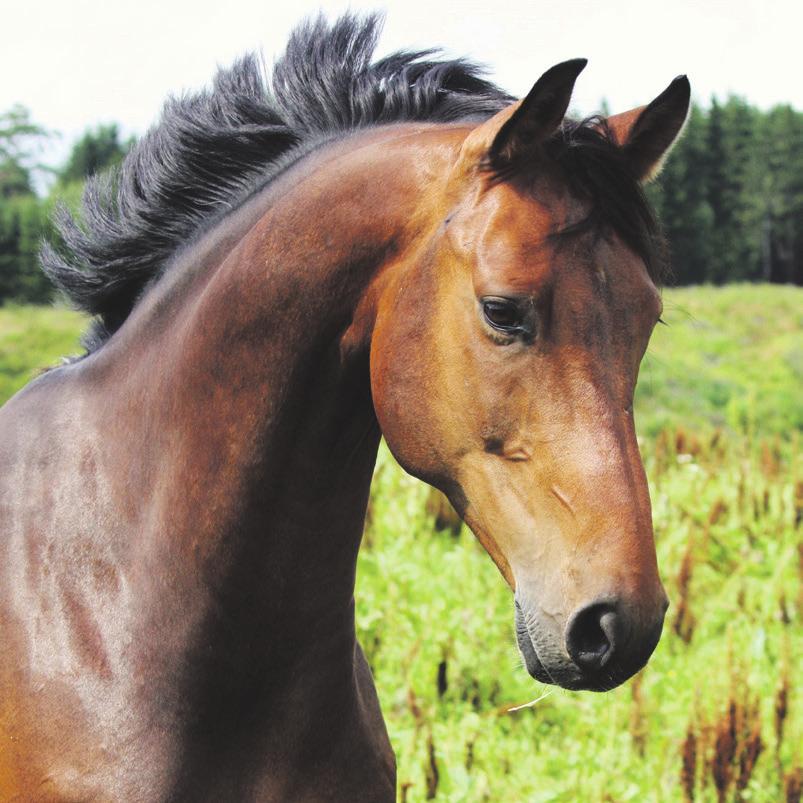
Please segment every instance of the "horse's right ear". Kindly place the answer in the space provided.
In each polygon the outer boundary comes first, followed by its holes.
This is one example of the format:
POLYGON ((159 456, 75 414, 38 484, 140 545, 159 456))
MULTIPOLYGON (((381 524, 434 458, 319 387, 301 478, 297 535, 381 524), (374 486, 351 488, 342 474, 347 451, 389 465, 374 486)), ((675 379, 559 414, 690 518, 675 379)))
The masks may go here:
POLYGON ((476 128, 466 139, 461 150, 461 162, 467 166, 481 162, 495 169, 502 169, 514 162, 526 161, 536 156, 540 144, 559 127, 567 110, 576 79, 587 63, 587 59, 574 59, 557 65, 546 71, 538 80, 525 98, 504 109, 476 128))

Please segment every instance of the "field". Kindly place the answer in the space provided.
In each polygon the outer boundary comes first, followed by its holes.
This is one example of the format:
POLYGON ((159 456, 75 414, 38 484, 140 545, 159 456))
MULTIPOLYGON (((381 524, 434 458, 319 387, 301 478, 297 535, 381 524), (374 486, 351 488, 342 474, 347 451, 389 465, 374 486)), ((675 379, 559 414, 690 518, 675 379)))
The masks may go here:
MULTIPOLYGON (((621 688, 603 695, 556 690, 534 683, 522 668, 513 642, 511 597, 496 569, 465 527, 458 535, 435 531, 426 503, 429 489, 403 474, 384 448, 380 454, 358 574, 357 611, 359 634, 373 668, 398 761, 400 800, 618 803, 622 801, 799 801, 802 778, 803 700, 798 687, 803 656, 803 462, 798 445, 803 424, 803 290, 784 287, 734 286, 665 291, 665 327, 658 327, 641 372, 636 416, 651 487, 659 562, 672 604, 662 640, 647 668, 621 688), (509 708, 540 698, 534 705, 512 713, 509 708)), ((76 339, 84 321, 63 309, 7 308, 0 310, 0 394, 4 400, 37 369, 77 350, 76 339)))

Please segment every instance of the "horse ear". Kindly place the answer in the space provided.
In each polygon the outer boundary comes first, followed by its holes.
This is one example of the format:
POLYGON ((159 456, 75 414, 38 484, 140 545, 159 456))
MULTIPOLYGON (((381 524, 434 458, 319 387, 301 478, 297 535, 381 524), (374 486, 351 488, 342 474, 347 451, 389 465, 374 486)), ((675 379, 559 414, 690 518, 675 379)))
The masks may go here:
POLYGON ((665 159, 682 130, 688 115, 690 102, 690 83, 684 74, 674 79, 667 89, 648 105, 609 117, 606 122, 616 142, 621 146, 639 181, 647 182, 658 175, 665 159))
POLYGON ((576 79, 587 63, 587 59, 573 59, 554 66, 545 72, 498 130, 488 151, 488 157, 492 166, 501 167, 524 156, 533 155, 540 143, 554 132, 561 123, 567 110, 576 79))

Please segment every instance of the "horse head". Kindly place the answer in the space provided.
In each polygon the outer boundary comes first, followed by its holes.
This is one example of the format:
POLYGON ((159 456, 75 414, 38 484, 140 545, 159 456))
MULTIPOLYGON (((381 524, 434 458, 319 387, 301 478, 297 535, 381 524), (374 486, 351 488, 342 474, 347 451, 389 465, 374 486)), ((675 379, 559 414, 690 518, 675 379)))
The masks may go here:
POLYGON ((564 120, 574 83, 586 61, 574 60, 553 67, 538 80, 528 96, 469 131, 449 172, 436 191, 437 222, 400 272, 384 285, 371 344, 371 385, 376 412, 388 445, 404 468, 444 491, 491 556, 514 592, 517 642, 530 675, 567 688, 605 690, 622 682, 644 665, 659 641, 667 600, 657 569, 648 488, 637 444, 632 405, 639 365, 662 308, 659 291, 660 235, 642 190, 679 134, 689 109, 689 83, 681 76, 649 105, 615 116, 576 123, 564 120))

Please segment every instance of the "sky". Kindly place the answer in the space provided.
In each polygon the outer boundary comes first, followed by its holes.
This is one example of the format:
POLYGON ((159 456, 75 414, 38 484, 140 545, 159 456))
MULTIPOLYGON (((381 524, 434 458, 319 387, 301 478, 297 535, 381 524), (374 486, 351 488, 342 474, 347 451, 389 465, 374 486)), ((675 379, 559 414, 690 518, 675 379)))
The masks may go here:
POLYGON ((785 102, 803 110, 803 63, 800 46, 803 6, 799 0, 695 0, 607 0, 598 3, 585 0, 387 0, 383 3, 358 0, 296 0, 291 4, 257 0, 74 0, 17 0, 3 11, 4 26, 0 56, 0 113, 18 102, 29 108, 35 121, 60 135, 43 154, 41 160, 55 164, 64 159, 71 143, 89 126, 117 121, 125 134, 141 134, 156 120, 165 96, 206 85, 218 65, 227 65, 246 50, 261 50, 268 65, 280 54, 290 30, 301 18, 322 11, 331 18, 346 10, 385 10, 386 23, 378 55, 401 48, 438 46, 451 56, 464 55, 488 65, 490 77, 515 95, 523 95, 546 68, 567 58, 586 57, 590 62, 577 84, 571 109, 583 115, 598 111, 603 97, 613 112, 648 103, 678 74, 688 74, 695 98, 702 103, 734 93, 763 108, 785 102))

